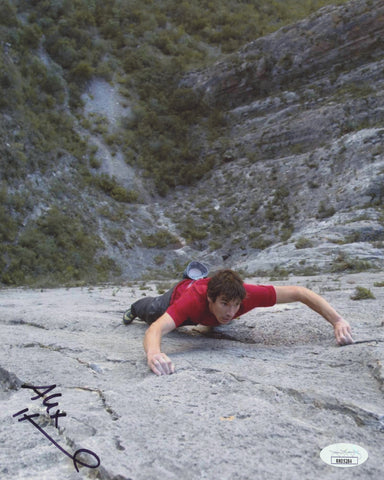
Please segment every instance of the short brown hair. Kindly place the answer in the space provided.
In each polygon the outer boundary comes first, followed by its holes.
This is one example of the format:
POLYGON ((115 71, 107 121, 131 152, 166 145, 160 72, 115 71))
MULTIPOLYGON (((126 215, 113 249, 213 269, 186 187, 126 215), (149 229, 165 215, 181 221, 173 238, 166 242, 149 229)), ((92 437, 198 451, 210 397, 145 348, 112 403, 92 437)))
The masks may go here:
POLYGON ((210 299, 215 302, 217 298, 222 295, 227 301, 237 300, 238 298, 241 302, 246 296, 246 292, 243 281, 239 275, 232 270, 228 269, 224 269, 219 271, 212 276, 208 283, 208 287, 207 294, 210 299))

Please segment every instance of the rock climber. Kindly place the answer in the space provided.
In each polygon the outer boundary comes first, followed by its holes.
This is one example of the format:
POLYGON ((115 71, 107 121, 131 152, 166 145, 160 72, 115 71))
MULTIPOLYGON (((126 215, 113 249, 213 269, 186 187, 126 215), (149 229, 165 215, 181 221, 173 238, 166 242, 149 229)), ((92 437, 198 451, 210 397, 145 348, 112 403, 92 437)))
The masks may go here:
POLYGON ((350 325, 324 298, 312 291, 302 286, 281 286, 245 284, 239 274, 229 269, 219 271, 210 278, 202 278, 195 280, 191 278, 185 278, 165 294, 155 297, 145 297, 137 301, 124 313, 123 322, 128 325, 137 317, 150 325, 145 334, 144 341, 144 347, 147 357, 148 366, 157 375, 165 375, 174 373, 175 367, 171 360, 161 349, 161 343, 162 337, 180 326, 191 325, 203 325, 210 327, 225 325, 249 311, 257 307, 268 307, 278 304, 297 302, 301 302, 319 314, 333 326, 336 340, 339 345, 345 345, 353 343, 350 325))

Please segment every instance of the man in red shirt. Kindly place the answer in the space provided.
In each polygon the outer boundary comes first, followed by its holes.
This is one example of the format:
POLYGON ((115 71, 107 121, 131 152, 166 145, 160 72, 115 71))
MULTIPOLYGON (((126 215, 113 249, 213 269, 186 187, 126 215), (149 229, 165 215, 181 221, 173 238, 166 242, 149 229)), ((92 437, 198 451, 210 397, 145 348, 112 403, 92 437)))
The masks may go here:
POLYGON ((228 269, 219 271, 211 278, 206 278, 194 281, 189 279, 184 280, 176 285, 172 290, 159 297, 146 297, 135 302, 124 315, 123 320, 125 324, 129 324, 137 316, 151 325, 147 330, 144 339, 144 346, 147 356, 148 365, 155 374, 160 375, 173 373, 175 368, 168 356, 161 351, 161 342, 162 336, 181 326, 199 324, 211 327, 227 324, 236 318, 257 307, 267 307, 280 303, 301 302, 324 317, 333 326, 336 339, 339 345, 344 345, 353 343, 350 326, 331 306, 325 299, 305 287, 295 286, 272 286, 244 284, 239 275, 233 271, 228 269))

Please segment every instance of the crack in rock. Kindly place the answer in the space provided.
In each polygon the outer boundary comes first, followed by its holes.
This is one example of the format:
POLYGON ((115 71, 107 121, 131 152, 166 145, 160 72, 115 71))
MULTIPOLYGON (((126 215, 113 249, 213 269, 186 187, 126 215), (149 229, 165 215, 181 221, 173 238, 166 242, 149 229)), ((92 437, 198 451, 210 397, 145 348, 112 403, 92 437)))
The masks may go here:
POLYGON ((101 390, 97 388, 85 387, 72 387, 73 389, 91 392, 93 393, 97 393, 102 403, 104 409, 111 417, 113 421, 119 420, 120 416, 121 415, 118 415, 108 403, 105 395, 101 390))
POLYGON ((63 353, 70 358, 73 358, 69 356, 71 355, 66 354, 66 352, 77 353, 81 353, 84 351, 80 349, 75 349, 67 347, 63 347, 55 345, 49 345, 39 342, 29 342, 31 343, 19 344, 18 347, 21 348, 39 348, 55 352, 63 353))
POLYGON ((372 363, 368 364, 368 368, 372 369, 372 374, 373 378, 377 381, 379 385, 379 389, 384 392, 384 383, 383 366, 380 360, 376 360, 376 361, 373 365, 372 363))
MULTIPOLYGON (((306 405, 311 405, 317 409, 330 410, 338 412, 344 415, 350 416, 359 427, 365 426, 370 427, 380 432, 384 432, 384 414, 375 413, 353 404, 348 404, 341 402, 334 398, 330 398, 319 395, 313 395, 306 392, 297 390, 292 388, 287 388, 275 385, 268 385, 272 388, 292 397, 300 403, 306 405)), ((228 372, 236 381, 241 382, 247 381, 253 385, 257 385, 269 386, 262 383, 246 377, 244 377, 228 372)), ((378 360, 377 371, 378 377, 381 373, 382 365, 378 360)), ((379 377, 379 382, 383 383, 382 377, 379 377)))
POLYGON ((304 404, 309 404, 319 409, 332 410, 351 417, 355 421, 358 426, 366 426, 371 427, 381 432, 384 432, 384 414, 380 414, 366 410, 353 404, 349 404, 343 403, 333 398, 332 399, 318 395, 309 395, 308 393, 290 388, 286 388, 275 386, 276 389, 294 398, 304 404))
POLYGON ((103 369, 97 364, 93 362, 91 363, 82 360, 78 358, 75 359, 80 363, 80 364, 85 365, 95 373, 103 373, 103 369))
POLYGON ((42 325, 35 323, 26 321, 22 319, 16 319, 14 320, 10 320, 4 324, 13 325, 25 325, 41 329, 48 330, 50 329, 42 325))
POLYGON ((99 480, 135 480, 131 477, 127 477, 119 474, 120 475, 113 475, 115 474, 108 472, 101 464, 98 469, 97 477, 95 477, 99 480))

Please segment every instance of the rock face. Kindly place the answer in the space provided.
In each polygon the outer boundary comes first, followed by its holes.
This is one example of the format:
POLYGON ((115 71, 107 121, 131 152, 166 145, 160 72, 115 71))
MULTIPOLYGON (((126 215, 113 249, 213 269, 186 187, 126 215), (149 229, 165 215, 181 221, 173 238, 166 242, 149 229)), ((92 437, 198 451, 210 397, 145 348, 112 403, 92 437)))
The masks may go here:
MULTIPOLYGON (((309 18, 289 27, 284 27, 275 33, 257 40, 248 44, 228 60, 218 63, 203 75, 191 76, 195 87, 200 88, 213 103, 226 104, 232 107, 248 104, 250 99, 263 98, 289 90, 293 86, 302 88, 305 83, 318 82, 321 76, 332 90, 332 84, 345 78, 346 73, 359 72, 358 68, 382 59, 384 19, 384 6, 380 0, 372 1, 351 1, 339 7, 325 7, 309 18)), ((374 73, 378 73, 378 68, 365 73, 365 80, 373 78, 374 73)), ((269 102, 268 108, 277 107, 276 102, 269 102)), ((260 110, 261 105, 254 104, 254 109, 260 110)), ((292 92, 288 98, 292 100, 296 97, 292 92)))
MULTIPOLYGON (((0 366, 1 441, 0 474, 2 480, 80 479, 97 478, 104 480, 206 479, 243 480, 258 478, 282 479, 339 478, 340 470, 325 464, 320 458, 320 450, 333 443, 352 443, 365 448, 370 456, 364 464, 352 469, 353 478, 378 480, 382 475, 382 439, 384 428, 383 392, 383 312, 384 292, 381 274, 357 274, 346 276, 323 276, 291 279, 290 283, 301 283, 324 295, 351 324, 357 344, 337 348, 330 325, 304 306, 293 304, 256 310, 209 336, 186 329, 174 332, 164 339, 163 348, 176 364, 176 374, 158 378, 147 369, 141 342, 146 326, 136 320, 128 327, 121 324, 121 315, 127 305, 141 296, 157 293, 155 286, 117 287, 47 290, 1 290, 0 295, 1 341, 0 366), (80 449, 92 451, 80 458, 89 465, 96 465, 96 454, 101 464, 95 469, 80 466, 77 474, 71 457, 80 449), (353 301, 351 297, 357 285, 369 288, 375 296, 374 300, 353 301), (21 388, 26 384, 37 387, 37 394, 56 384, 43 400, 31 389, 21 388), (33 421, 55 441, 56 445, 23 416, 35 414, 33 421)), ((268 282, 259 278, 252 281, 268 282)))
MULTIPOLYGON (((190 130, 191 142, 201 154, 194 165, 215 165, 197 184, 190 187, 178 187, 164 198, 158 197, 151 182, 132 164, 126 164, 127 145, 116 142, 121 125, 129 131, 135 104, 125 103, 119 90, 121 83, 93 78, 82 98, 84 105, 84 122, 75 121, 82 136, 94 153, 91 169, 99 188, 76 187, 78 160, 68 154, 54 162, 54 168, 43 175, 34 173, 8 190, 13 196, 12 215, 16 215, 21 203, 28 204, 27 218, 21 220, 12 228, 21 230, 45 216, 53 198, 67 209, 65 218, 71 220, 73 198, 77 198, 81 218, 87 219, 87 238, 94 234, 102 246, 94 259, 102 258, 98 269, 111 272, 113 260, 124 281, 180 272, 191 259, 203 260, 211 269, 226 266, 243 269, 249 276, 281 271, 292 274, 364 269, 384 266, 384 219, 383 210, 384 188, 384 6, 381 0, 354 0, 341 6, 326 7, 310 17, 250 43, 206 69, 188 73, 179 86, 193 87, 211 108, 202 110, 211 112, 190 130), (129 192, 139 192, 139 198, 127 204, 117 202, 104 191, 114 187, 103 178, 104 174, 118 178, 118 183, 129 192), (103 121, 89 130, 84 126, 103 116, 103 121)), ((20 127, 15 120, 5 115, 5 132, 17 132, 20 127)), ((71 264, 68 269, 72 281, 85 269, 78 266, 73 274, 71 264)), ((15 254, 14 262, 22 276, 24 265, 18 267, 19 257, 15 254)), ((4 265, 8 268, 14 264, 5 258, 4 265)), ((35 258, 36 248, 30 254, 35 258)))
POLYGON ((219 255, 229 264, 247 266, 249 274, 284 266, 297 273, 309 268, 331 270, 340 256, 349 256, 356 260, 368 260, 381 268, 383 264, 383 223, 382 219, 384 150, 383 145, 384 105, 383 100, 384 6, 382 1, 357 1, 338 7, 324 8, 310 18, 255 41, 205 71, 192 73, 185 80, 186 85, 194 87, 215 108, 226 114, 228 125, 223 135, 206 149, 222 156, 222 161, 211 174, 203 179, 195 190, 183 190, 174 197, 183 201, 183 210, 189 213, 198 227, 209 233, 204 240, 194 244, 213 264, 219 255), (203 209, 204 192, 213 192, 203 209), (221 247, 210 256, 211 244, 221 247))

